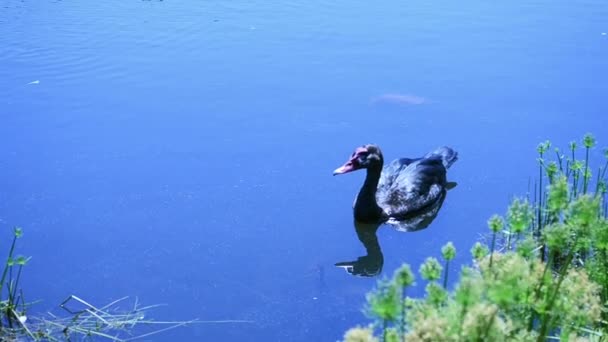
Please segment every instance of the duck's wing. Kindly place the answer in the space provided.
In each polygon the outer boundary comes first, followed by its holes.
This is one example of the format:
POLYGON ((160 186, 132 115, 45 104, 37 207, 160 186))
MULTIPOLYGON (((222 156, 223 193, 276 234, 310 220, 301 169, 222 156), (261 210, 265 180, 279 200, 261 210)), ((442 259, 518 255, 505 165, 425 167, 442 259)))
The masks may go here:
POLYGON ((422 159, 430 159, 437 158, 441 159, 443 166, 448 170, 452 164, 458 160, 458 153, 453 149, 447 146, 443 146, 436 149, 426 154, 422 159))
POLYGON ((420 160, 420 158, 413 159, 407 158, 402 158, 394 160, 383 168, 379 182, 378 188, 390 188, 394 183, 397 177, 410 165, 415 162, 420 160))
POLYGON ((440 194, 438 199, 427 206, 417 211, 408 213, 409 214, 399 218, 392 217, 388 219, 386 223, 390 225, 398 231, 409 232, 421 230, 426 228, 433 222, 442 206, 444 200, 446 196, 446 189, 440 193, 440 194))
POLYGON ((423 209, 433 204, 439 200, 442 195, 446 181, 446 171, 443 165, 441 158, 425 158, 414 160, 406 165, 402 164, 397 173, 387 177, 388 182, 379 186, 377 196, 378 204, 382 208, 392 217, 398 219, 423 209))

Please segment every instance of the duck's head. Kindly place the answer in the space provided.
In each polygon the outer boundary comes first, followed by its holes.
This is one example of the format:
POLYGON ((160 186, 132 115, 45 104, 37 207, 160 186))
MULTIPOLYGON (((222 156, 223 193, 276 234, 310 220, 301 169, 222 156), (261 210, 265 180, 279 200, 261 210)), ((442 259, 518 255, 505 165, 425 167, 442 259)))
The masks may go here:
POLYGON ((333 171, 333 175, 348 173, 356 170, 366 168, 381 167, 383 163, 383 157, 380 148, 376 145, 372 144, 368 144, 363 146, 356 148, 348 161, 342 166, 333 171))

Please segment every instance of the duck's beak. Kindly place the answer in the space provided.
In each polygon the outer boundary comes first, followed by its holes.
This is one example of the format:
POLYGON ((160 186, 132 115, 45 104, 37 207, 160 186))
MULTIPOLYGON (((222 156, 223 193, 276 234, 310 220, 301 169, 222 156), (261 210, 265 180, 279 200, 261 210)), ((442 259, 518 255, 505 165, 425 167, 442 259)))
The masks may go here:
POLYGON ((334 176, 340 174, 348 173, 357 170, 361 168, 361 166, 358 160, 359 156, 363 153, 367 153, 368 149, 365 147, 358 147, 347 162, 342 166, 334 170, 333 174, 334 176))
POLYGON ((352 161, 353 160, 350 160, 342 166, 334 170, 333 173, 334 176, 337 175, 346 173, 354 171, 356 169, 352 161))

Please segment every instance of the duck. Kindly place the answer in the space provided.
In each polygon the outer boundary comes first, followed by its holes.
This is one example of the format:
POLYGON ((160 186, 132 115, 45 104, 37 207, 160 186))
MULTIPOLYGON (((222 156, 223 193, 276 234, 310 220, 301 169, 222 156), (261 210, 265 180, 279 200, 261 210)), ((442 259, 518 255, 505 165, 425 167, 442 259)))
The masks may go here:
POLYGON ((441 206, 447 190, 455 186, 455 183, 447 181, 447 171, 458 158, 458 153, 452 148, 445 146, 440 147, 419 158, 398 158, 385 166, 382 152, 379 146, 374 144, 368 144, 356 148, 346 163, 333 171, 333 175, 340 175, 363 169, 367 172, 364 182, 353 203, 353 213, 355 221, 363 223, 390 223, 394 224, 407 220, 432 207, 441 206))

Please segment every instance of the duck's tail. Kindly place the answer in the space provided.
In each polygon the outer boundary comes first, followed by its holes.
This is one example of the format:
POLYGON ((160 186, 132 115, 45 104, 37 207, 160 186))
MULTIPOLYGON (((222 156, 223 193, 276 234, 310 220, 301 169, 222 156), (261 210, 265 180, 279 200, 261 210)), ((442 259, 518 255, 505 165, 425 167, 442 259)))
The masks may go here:
POLYGON ((426 155, 425 158, 437 157, 441 159, 444 166, 447 170, 458 158, 458 153, 450 147, 444 146, 440 147, 426 155))

